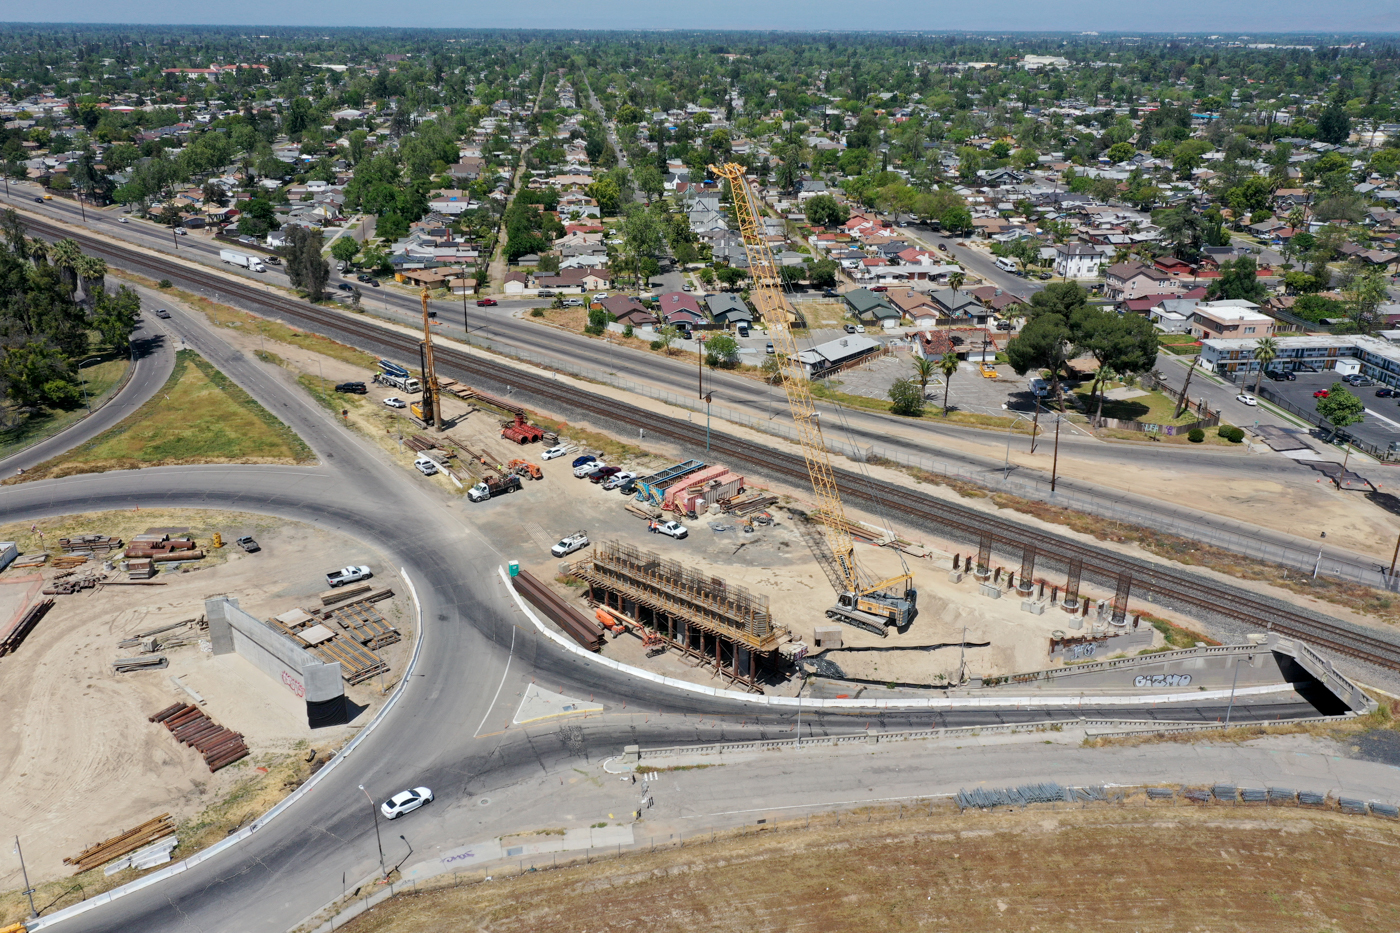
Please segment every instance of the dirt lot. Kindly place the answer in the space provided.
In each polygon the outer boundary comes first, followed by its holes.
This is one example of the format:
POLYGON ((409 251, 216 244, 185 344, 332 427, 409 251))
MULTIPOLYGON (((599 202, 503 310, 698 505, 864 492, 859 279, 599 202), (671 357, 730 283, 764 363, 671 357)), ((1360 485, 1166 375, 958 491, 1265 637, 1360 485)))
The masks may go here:
MULTIPOLYGON (((220 530, 226 543, 243 534, 253 533, 264 549, 252 555, 228 546, 186 572, 161 572, 162 586, 111 586, 55 597, 55 606, 14 654, 0 661, 0 685, 10 726, 0 734, 0 784, 8 790, 0 806, 0 834, 22 837, 31 880, 37 883, 71 874, 61 859, 166 811, 182 828, 182 855, 192 835, 216 835, 201 811, 218 806, 237 786, 248 810, 259 812, 288 791, 284 786, 251 789, 241 786, 296 753, 298 763, 310 747, 326 754, 369 720, 382 702, 378 682, 348 688, 347 693, 363 709, 350 727, 309 731, 303 702, 237 655, 213 657, 204 641, 167 651, 168 669, 115 675, 112 659, 140 655, 140 648, 117 648, 119 640, 202 614, 204 598, 227 593, 260 619, 317 602, 326 571, 350 563, 370 564, 377 583, 402 588, 395 569, 363 544, 302 525, 235 513, 144 511, 98 514, 0 529, 0 540, 17 539, 26 550, 35 549, 41 531, 52 546, 58 537, 83 530, 129 537, 150 527, 189 527, 203 546, 211 530, 220 530), (146 721, 150 714, 190 697, 171 681, 175 677, 204 697, 207 716, 245 735, 252 757, 211 775, 196 751, 177 743, 167 731, 146 721)), ((30 602, 55 571, 9 570, 0 575, 0 625, 30 602)), ((406 592, 376 607, 404 633, 406 640, 383 651, 392 666, 385 685, 392 685, 413 637, 411 604, 406 592)), ((0 888, 20 887, 7 865, 0 888)), ((244 812, 226 814, 235 825, 244 812)), ((118 570, 109 579, 126 579, 118 570)))
POLYGON ((968 812, 937 808, 932 816, 895 818, 896 813, 846 814, 783 826, 581 865, 394 899, 343 927, 351 933, 412 933, 454 928, 510 931, 744 931, 1034 930, 1043 933, 1101 933, 1106 930, 1306 933, 1392 931, 1400 922, 1390 866, 1400 843, 1400 827, 1377 819, 1306 810, 1145 805, 1140 794, 1130 807, 1104 806, 1078 811, 1037 806, 1020 812, 968 812))

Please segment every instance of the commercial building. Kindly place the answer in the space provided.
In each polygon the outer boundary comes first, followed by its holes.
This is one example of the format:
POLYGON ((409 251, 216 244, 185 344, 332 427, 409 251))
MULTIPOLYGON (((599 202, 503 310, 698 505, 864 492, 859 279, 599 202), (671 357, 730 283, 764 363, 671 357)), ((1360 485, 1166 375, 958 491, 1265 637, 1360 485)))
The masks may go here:
POLYGON ((1191 313, 1190 330, 1192 335, 1203 339, 1218 338, 1259 338, 1272 335, 1274 319, 1258 310, 1258 306, 1245 300, 1224 300, 1198 303, 1191 313))
MULTIPOLYGON (((1400 388, 1400 347, 1381 338, 1364 336, 1302 335, 1273 337, 1278 353, 1268 369, 1286 371, 1334 371, 1340 374, 1359 373, 1374 379, 1377 383, 1400 388)), ((1203 364, 1220 373, 1253 372, 1259 368, 1253 354, 1259 338, 1237 338, 1233 339, 1206 339, 1201 341, 1201 359, 1203 364)))

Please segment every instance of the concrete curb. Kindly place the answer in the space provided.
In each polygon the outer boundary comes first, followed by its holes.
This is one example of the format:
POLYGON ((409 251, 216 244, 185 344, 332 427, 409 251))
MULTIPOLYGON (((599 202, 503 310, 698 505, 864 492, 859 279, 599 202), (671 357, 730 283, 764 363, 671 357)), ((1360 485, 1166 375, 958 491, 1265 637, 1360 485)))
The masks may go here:
POLYGON ((99 907, 181 873, 244 841, 311 791, 325 776, 342 763, 367 736, 376 729, 398 702, 408 684, 421 652, 423 640, 423 609, 416 590, 405 568, 399 569, 414 600, 418 621, 414 650, 394 693, 371 721, 323 767, 296 790, 253 823, 223 840, 175 864, 134 881, 98 895, 26 924, 26 929, 32 933, 99 907))
MULTIPOLYGON (((507 569, 501 566, 498 571, 519 608, 534 624, 539 632, 575 655, 625 674, 665 686, 716 698, 739 701, 759 706, 819 709, 944 709, 1030 707, 1086 707, 1193 702, 1208 699, 1248 696, 1293 691, 1289 684, 1266 685, 1229 690, 1197 691, 1190 693, 1120 696, 1067 695, 1059 696, 1009 696, 997 698, 941 697, 877 700, 843 699, 805 699, 794 697, 760 696, 704 686, 663 676, 629 665, 598 656, 548 628, 533 611, 511 584, 507 569)), ((1240 648, 1256 648, 1251 644, 1240 648)))

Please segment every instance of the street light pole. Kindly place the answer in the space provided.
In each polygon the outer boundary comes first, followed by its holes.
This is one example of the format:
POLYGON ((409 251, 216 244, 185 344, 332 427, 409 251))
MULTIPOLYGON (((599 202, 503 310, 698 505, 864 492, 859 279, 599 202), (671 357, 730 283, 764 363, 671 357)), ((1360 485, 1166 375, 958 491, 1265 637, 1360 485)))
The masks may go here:
POLYGON ((1052 495, 1055 491, 1057 479, 1058 444, 1061 416, 1057 416, 1055 426, 1056 431, 1055 435, 1054 450, 1052 464, 1052 475, 1050 489, 1052 495))
POLYGON ((1229 704, 1227 707, 1227 712, 1224 725, 1228 727, 1230 723, 1238 676, 1238 672, 1239 664, 1242 659, 1237 657, 1235 665, 1229 704))
POLYGON ((466 282, 467 278, 465 262, 462 267, 462 291, 464 322, 464 336, 467 343, 470 342, 467 290, 466 282))
POLYGON ((364 793, 371 806, 373 816, 379 855, 379 859, 382 877, 387 878, 387 872, 384 865, 384 856, 378 821, 378 809, 362 783, 358 788, 364 793))
POLYGON ((35 920, 39 916, 37 911, 34 906, 33 897, 34 890, 30 884, 27 875, 27 868, 25 864, 18 836, 15 836, 15 851, 20 860, 25 887, 25 894, 27 895, 30 909, 30 918, 35 920))
POLYGON ((89 416, 92 412, 86 385, 86 377, 81 374, 81 369, 86 363, 100 360, 100 357, 94 357, 83 361, 77 365, 80 374, 83 387, 85 403, 89 416))

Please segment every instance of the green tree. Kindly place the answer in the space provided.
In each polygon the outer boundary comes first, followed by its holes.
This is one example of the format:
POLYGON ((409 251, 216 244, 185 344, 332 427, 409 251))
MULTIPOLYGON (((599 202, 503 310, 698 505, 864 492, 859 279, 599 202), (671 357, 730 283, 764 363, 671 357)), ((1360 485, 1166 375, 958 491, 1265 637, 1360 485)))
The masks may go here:
POLYGON ((1024 375, 1033 369, 1048 371, 1056 398, 1061 398, 1061 377, 1068 359, 1071 342, 1071 331, 1065 318, 1058 314, 1046 312, 1034 315, 1020 332, 1008 342, 1006 350, 1008 360, 1017 375, 1024 375))
POLYGON ((836 286, 838 278, 839 263, 831 259, 819 259, 809 265, 808 280, 813 287, 832 288, 836 286))
MULTIPOLYGON (((1337 381, 1329 388, 1327 396, 1316 400, 1316 409, 1319 415, 1329 422, 1335 429, 1340 430, 1354 424, 1364 422, 1365 414, 1364 404, 1361 399, 1347 389, 1343 383, 1337 381)), ((1344 467, 1350 452, 1350 441, 1348 441, 1347 456, 1344 460, 1344 467)))
POLYGON ((1079 352, 1091 354, 1099 364, 1099 369, 1118 374, 1150 372, 1155 365, 1159 349, 1159 339, 1155 328, 1147 318, 1133 314, 1119 315, 1094 306, 1084 305, 1072 313, 1068 318, 1073 341, 1079 352))
POLYGON ((654 342, 669 355, 671 352, 673 344, 678 340, 680 335, 679 328, 674 325, 666 324, 656 330, 657 338, 654 342))
POLYGON ((1171 246, 1176 257, 1188 262, 1194 262, 1198 259, 1205 235, 1205 224, 1203 218, 1188 205, 1184 204, 1176 208, 1163 211, 1159 214, 1157 220, 1164 238, 1171 246))
POLYGON ((1136 154, 1136 150, 1130 143, 1124 142, 1119 142, 1110 146, 1106 153, 1107 158, 1114 164, 1124 162, 1132 158, 1136 154))
POLYGON ((330 275, 329 263, 321 254, 323 237, 321 231, 295 226, 289 228, 288 242, 285 248, 285 267, 292 285, 304 291, 311 301, 321 301, 330 275))
POLYGON ((1341 146, 1348 142, 1350 134, 1350 118, 1344 108, 1343 93, 1339 87, 1317 121, 1316 139, 1321 142, 1341 146))
POLYGON ((928 384, 937 370, 937 364, 932 358, 920 356, 913 359, 915 378, 918 382, 921 394, 926 396, 928 384))
POLYGON ((734 368, 738 362, 738 344, 732 336, 724 333, 710 335, 704 342, 706 364, 711 367, 734 368))
POLYGON ((1262 378, 1265 371, 1273 360, 1277 358, 1279 348, 1277 342, 1273 336, 1267 336, 1258 340, 1253 351, 1253 359, 1259 363, 1254 390, 1256 395, 1258 393, 1262 378))
POLYGON ((1246 255, 1233 260, 1221 263, 1219 278, 1215 279, 1209 290, 1210 300, 1225 299, 1258 302, 1266 296, 1267 290, 1257 277, 1257 266, 1253 257, 1246 255))
POLYGON ((1100 365, 1091 383, 1091 399, 1097 398, 1097 405, 1094 423, 1096 427, 1103 424, 1102 412, 1106 388, 1108 384, 1118 378, 1118 374, 1110 366, 1100 365))
POLYGON ((343 235, 333 243, 330 250, 333 258, 348 267, 360 250, 360 244, 351 236, 343 235))
POLYGON ((940 222, 943 229, 954 234, 961 234, 971 229, 972 225, 972 217, 970 212, 966 207, 959 205, 954 205, 945 209, 940 216, 940 222))
POLYGON ((890 411, 894 414, 911 417, 921 417, 925 406, 923 394, 917 385, 912 381, 906 378, 900 378, 893 383, 888 391, 888 395, 892 403, 890 411))
POLYGON ((818 226, 836 226, 846 222, 849 218, 850 213, 848 208, 841 204, 831 195, 825 194, 812 196, 805 203, 805 213, 809 223, 818 226))
POLYGON ((138 294, 123 284, 114 295, 104 291, 97 293, 92 323, 105 345, 115 349, 124 349, 137 324, 140 310, 140 300, 138 294))
POLYGON ((1350 314, 1360 334, 1372 334, 1380 324, 1379 307, 1387 299, 1386 278, 1383 272, 1377 269, 1367 271, 1353 277, 1342 291, 1350 314))

